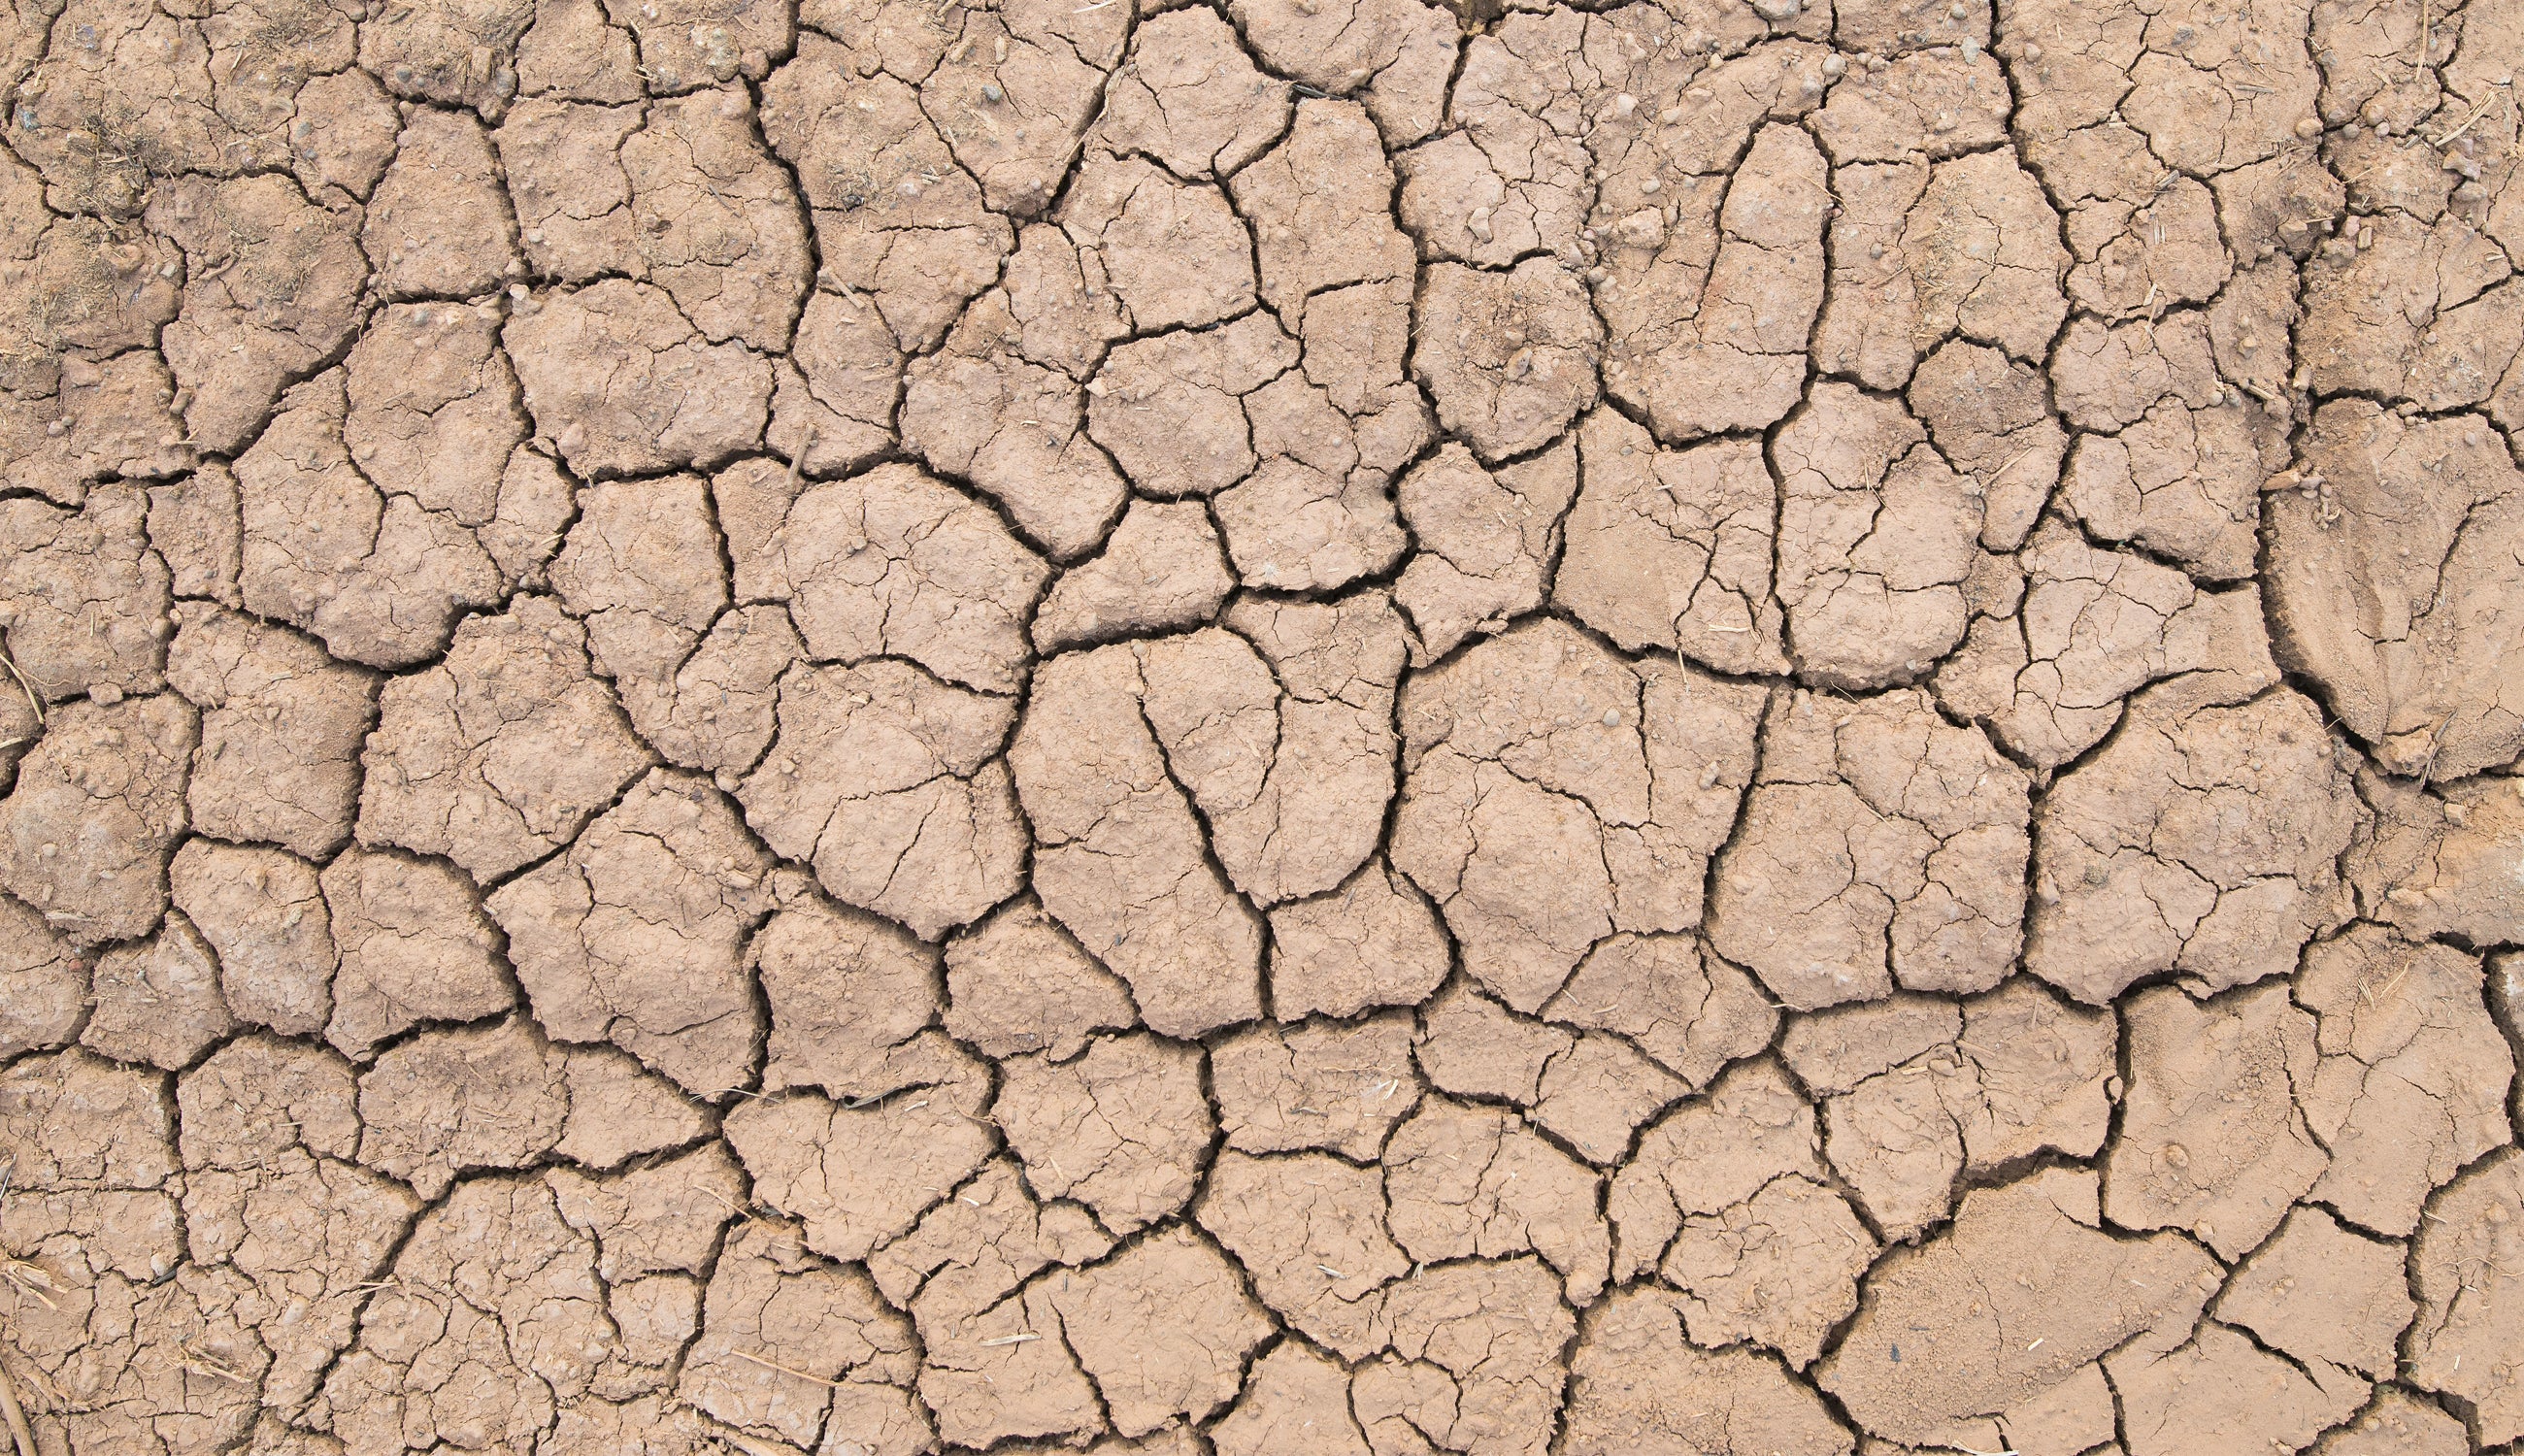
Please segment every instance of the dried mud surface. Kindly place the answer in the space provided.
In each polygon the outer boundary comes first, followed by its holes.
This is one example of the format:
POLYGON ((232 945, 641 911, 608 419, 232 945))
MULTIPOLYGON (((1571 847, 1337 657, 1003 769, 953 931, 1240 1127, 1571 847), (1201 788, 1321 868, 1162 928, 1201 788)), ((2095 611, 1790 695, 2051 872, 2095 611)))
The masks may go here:
POLYGON ((2385 1456, 2524 1450, 2524 277, 2523 0, 0 0, 0 1366, 38 1454, 898 1456, 941 1450, 1162 1456, 2385 1456))

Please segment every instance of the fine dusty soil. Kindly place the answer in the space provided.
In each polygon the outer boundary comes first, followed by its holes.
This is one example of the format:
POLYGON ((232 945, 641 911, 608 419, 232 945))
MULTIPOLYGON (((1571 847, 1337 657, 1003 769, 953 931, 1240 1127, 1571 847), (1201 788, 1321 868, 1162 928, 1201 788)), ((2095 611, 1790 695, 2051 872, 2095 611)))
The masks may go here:
POLYGON ((0 1455, 903 1456, 938 1450, 1212 1456, 2385 1456, 2524 1451, 2524 0, 0 0, 0 1455))

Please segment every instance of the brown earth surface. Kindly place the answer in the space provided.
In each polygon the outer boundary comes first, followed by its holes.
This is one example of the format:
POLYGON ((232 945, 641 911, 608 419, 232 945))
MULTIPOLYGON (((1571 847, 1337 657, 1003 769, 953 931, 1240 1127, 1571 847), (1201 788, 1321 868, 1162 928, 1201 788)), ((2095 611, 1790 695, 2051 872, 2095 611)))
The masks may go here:
POLYGON ((936 1450, 1160 1456, 2441 1456, 2524 1449, 2524 0, 0 0, 0 1456, 904 1456, 936 1450))

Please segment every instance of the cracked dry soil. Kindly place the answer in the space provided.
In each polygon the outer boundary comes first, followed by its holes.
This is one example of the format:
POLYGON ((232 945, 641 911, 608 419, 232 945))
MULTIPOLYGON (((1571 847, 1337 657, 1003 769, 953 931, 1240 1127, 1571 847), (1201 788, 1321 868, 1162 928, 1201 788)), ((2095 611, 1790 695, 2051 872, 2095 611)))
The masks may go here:
POLYGON ((934 1450, 1213 1456, 2218 1456, 2524 1450, 2524 0, 1520 0, 1469 13, 1396 0, 4 0, 0 32, 0 1370, 35 1454, 905 1456, 934 1450))

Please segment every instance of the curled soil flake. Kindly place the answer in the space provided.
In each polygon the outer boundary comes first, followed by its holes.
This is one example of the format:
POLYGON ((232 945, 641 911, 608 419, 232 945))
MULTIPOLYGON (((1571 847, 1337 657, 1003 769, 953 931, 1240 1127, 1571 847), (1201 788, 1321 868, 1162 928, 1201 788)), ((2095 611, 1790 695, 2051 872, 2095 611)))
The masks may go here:
POLYGON ((945 949, 946 1026, 955 1037, 995 1057, 1040 1050, 1062 1062, 1076 1056, 1095 1030, 1126 1030, 1138 1022, 1129 988, 1088 953, 1034 900, 1026 898, 1001 908, 945 949))
POLYGON ((1313 898, 1282 904, 1271 911, 1270 992, 1274 1010, 1284 1021, 1315 1013, 1350 1017, 1379 1005, 1413 1005, 1423 1000, 1446 977, 1447 946, 1433 911, 1414 887, 1379 859, 1372 859, 1337 889, 1313 898))
POLYGON ((350 839, 356 812, 361 746, 373 718, 378 683, 373 673, 335 660, 311 639, 235 612, 189 604, 177 613, 179 627, 169 654, 170 684, 203 710, 202 738, 188 791, 190 818, 196 830, 230 840, 273 842, 307 856, 322 856, 350 839))
POLYGON ((903 655, 953 683, 985 692, 1008 692, 1026 675, 1025 614, 1050 571, 987 507, 911 465, 890 463, 846 481, 797 486, 770 461, 753 461, 720 474, 712 485, 734 567, 737 598, 786 602, 811 657, 854 664, 879 655, 903 655))
POLYGON ((988 1090, 975 1068, 959 1068, 951 1075, 863 1107, 807 1093, 746 1101, 726 1117, 724 1133, 752 1179, 756 1200, 802 1221, 806 1244, 831 1259, 859 1260, 904 1234, 988 1158, 994 1139, 977 1114, 988 1090))
POLYGON ((503 193, 490 140, 479 121, 467 116, 425 108, 413 111, 397 139, 394 158, 370 196, 361 238, 379 290, 396 297, 477 297, 497 290, 515 246, 515 224, 503 193))
POLYGON ((1348 1360, 1373 1356, 1385 1342, 1380 1323, 1384 1288, 1411 1271, 1411 1256, 1386 1231, 1377 1175, 1320 1152, 1263 1159, 1229 1150, 1221 1155, 1196 1213, 1200 1223, 1250 1272, 1258 1297, 1304 1335, 1348 1360))
MULTIPOLYGON (((331 1015, 325 1039, 348 1055, 365 1057, 379 1044, 427 1020, 471 1021, 500 1013, 514 1004, 514 993, 494 927, 482 912, 475 891, 462 875, 442 863, 353 847, 344 850, 320 873, 323 906, 312 908, 316 926, 303 948, 287 939, 266 955, 281 961, 272 970, 310 977, 331 971, 331 1015)), ((276 870, 255 865, 244 870, 249 886, 258 867, 267 875, 267 895, 295 893, 294 877, 285 863, 276 870)), ((243 968, 250 973, 265 970, 250 959, 243 968)))
POLYGON ((2481 965, 2475 958, 2442 945, 2409 945, 2380 927, 2359 925, 2338 940, 2310 946, 2297 981, 2296 1001, 2317 1016, 2315 1039, 2323 1059, 2311 1083, 2297 1090, 2308 1124, 2332 1155, 2331 1165, 2310 1194, 2364 1228, 2405 1237, 2416 1231, 2425 1200, 2459 1170, 2514 1137, 2502 1114, 2513 1076, 2513 1054, 2483 1004, 2481 965))
POLYGON ((1590 1170, 1522 1125, 1512 1112, 1440 1098, 1431 1100, 1397 1130, 1385 1151, 1386 1223, 1411 1258, 1425 1263, 1469 1257, 1501 1258, 1529 1251, 1540 1254, 1563 1278, 1572 1304, 1590 1304, 1606 1283, 1610 1246, 1608 1230, 1595 1211, 1596 1177, 1590 1170))
POLYGON ((559 1060, 529 1023, 512 1018, 489 1027, 427 1031, 383 1052, 359 1080, 360 1162, 411 1184, 425 1199, 437 1199, 460 1174, 478 1168, 526 1168, 559 1140, 568 1104, 559 1060))
POLYGON ((2510 1151, 2471 1169, 2435 1202, 2418 1236, 2411 1263, 2421 1310, 2407 1345, 2407 1379, 2420 1388, 2452 1395, 2470 1404, 2479 1438, 2485 1442, 2511 1440, 2524 1432, 2524 1399, 2513 1361, 2524 1312, 2524 1161, 2510 1151))
POLYGON ((571 1042, 611 1041, 698 1095, 710 1096, 744 1083, 761 1026, 744 959, 745 939, 769 908, 764 879, 770 867, 723 796, 696 777, 655 768, 587 828, 569 850, 500 888, 486 903, 509 937, 510 955, 540 1022, 550 1034, 571 1042))
POLYGON ((1086 948, 1128 983, 1146 1025, 1170 1036, 1191 1036, 1260 1014, 1260 919, 1207 858, 1203 831, 1141 712, 1141 668, 1132 646, 1116 646, 1054 657, 1038 672, 1029 708, 1009 751, 1009 764, 1036 841, 1034 881, 1044 905, 1086 948))
POLYGON ((506 323, 502 338, 516 365, 527 407, 573 472, 585 477, 715 465, 762 439, 771 383, 768 363, 740 343, 709 343, 689 323, 666 290, 610 277, 582 289, 559 290, 534 298, 506 323))
POLYGON ((1393 1126, 1418 1106, 1423 1092, 1413 1071, 1410 1047, 1415 1029, 1410 1016, 1388 1011, 1352 1025, 1313 1023, 1292 1027, 1255 1027, 1234 1033, 1211 1048, 1211 1082, 1228 1146, 1256 1154, 1320 1147, 1362 1162, 1378 1158, 1393 1126))

